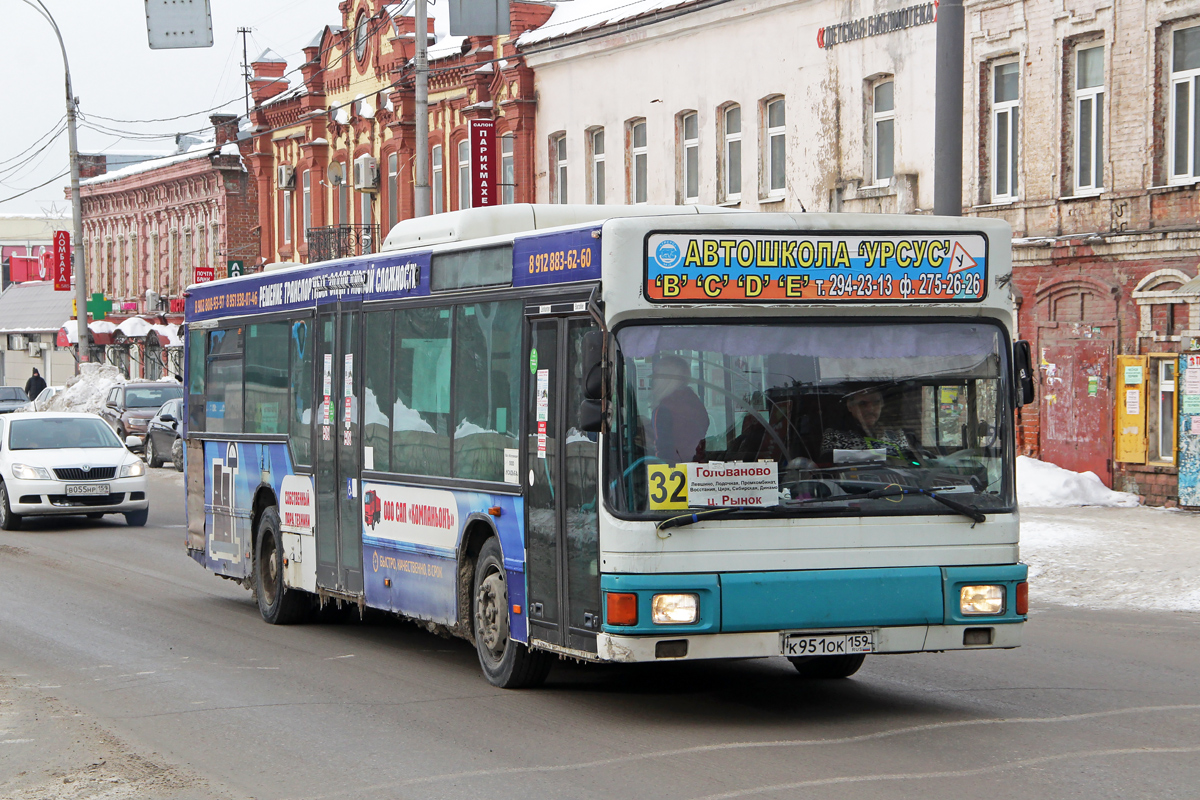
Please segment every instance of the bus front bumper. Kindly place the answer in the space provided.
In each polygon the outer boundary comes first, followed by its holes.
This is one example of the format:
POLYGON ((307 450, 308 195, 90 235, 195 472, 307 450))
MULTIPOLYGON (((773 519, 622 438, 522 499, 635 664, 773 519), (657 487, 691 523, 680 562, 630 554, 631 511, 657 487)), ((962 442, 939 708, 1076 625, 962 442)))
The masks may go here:
POLYGON ((998 624, 981 621, 977 624, 953 625, 930 625, 760 632, 648 636, 627 636, 605 633, 598 634, 598 655, 601 660, 627 663, 662 661, 771 657, 784 655, 784 636, 797 634, 838 636, 843 634, 869 632, 873 634, 873 654, 889 654, 1015 648, 1021 645, 1023 622, 998 624))

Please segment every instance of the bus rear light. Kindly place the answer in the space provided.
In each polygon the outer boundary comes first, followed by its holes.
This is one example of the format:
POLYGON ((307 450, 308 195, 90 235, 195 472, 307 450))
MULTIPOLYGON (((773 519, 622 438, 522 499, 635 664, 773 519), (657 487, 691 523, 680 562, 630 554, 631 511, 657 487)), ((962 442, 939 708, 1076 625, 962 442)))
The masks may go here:
POLYGON ((1028 615, 1028 582, 1021 582, 1016 585, 1015 600, 1015 614, 1023 616, 1028 615))
POLYGON ((638 621, 637 595, 633 593, 622 593, 608 592, 606 596, 606 618, 609 625, 629 626, 636 625, 638 621))

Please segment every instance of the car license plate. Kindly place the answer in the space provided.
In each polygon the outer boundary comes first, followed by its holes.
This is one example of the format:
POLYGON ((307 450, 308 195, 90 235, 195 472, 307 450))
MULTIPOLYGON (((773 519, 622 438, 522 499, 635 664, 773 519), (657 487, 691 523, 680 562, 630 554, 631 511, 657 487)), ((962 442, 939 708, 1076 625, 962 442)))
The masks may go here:
POLYGON ((66 486, 66 493, 68 496, 91 495, 106 495, 110 493, 110 484, 70 484, 66 486))
POLYGON ((817 634, 795 633, 782 635, 781 654, 788 657, 839 655, 874 652, 874 633, 869 631, 841 634, 817 634))

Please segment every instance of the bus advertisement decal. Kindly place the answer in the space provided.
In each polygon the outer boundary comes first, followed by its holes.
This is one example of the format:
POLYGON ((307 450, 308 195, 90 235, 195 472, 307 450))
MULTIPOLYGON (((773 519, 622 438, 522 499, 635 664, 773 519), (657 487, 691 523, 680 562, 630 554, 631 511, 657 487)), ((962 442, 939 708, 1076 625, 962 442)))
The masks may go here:
POLYGON ((517 287, 528 287, 580 281, 599 280, 601 276, 600 238, 594 234, 594 228, 516 238, 513 248, 513 285, 517 287))
POLYGON ((382 254, 367 261, 322 263, 302 272, 292 270, 262 273, 234 281, 192 286, 187 293, 185 309, 187 321, 214 319, 227 316, 311 308, 322 302, 340 300, 386 300, 430 295, 430 252, 382 254))
POLYGON ((656 303, 782 303, 977 302, 986 298, 988 241, 983 234, 946 234, 928 233, 899 235, 786 233, 720 233, 715 234, 655 233, 646 237, 645 267, 645 297, 656 303))

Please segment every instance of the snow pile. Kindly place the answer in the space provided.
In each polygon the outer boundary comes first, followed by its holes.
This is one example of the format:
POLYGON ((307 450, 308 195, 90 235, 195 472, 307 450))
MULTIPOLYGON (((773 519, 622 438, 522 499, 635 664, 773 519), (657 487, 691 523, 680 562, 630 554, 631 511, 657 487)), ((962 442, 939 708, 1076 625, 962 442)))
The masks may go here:
POLYGON ((1108 489, 1093 472, 1077 473, 1037 459, 1019 456, 1017 460, 1017 495, 1019 504, 1023 507, 1038 507, 1057 508, 1082 506, 1135 507, 1139 505, 1138 495, 1108 489))
POLYGON ((47 405, 46 411, 99 413, 104 406, 105 399, 110 389, 126 381, 115 366, 95 363, 84 363, 81 368, 81 374, 68 380, 63 390, 54 396, 47 405))
POLYGON ((1031 604, 1035 610, 1042 603, 1108 609, 1138 609, 1200 612, 1200 518, 1189 512, 1140 507, 1122 508, 1032 509, 1021 514, 1021 560, 1029 565, 1031 604))
MULTIPOLYGON (((520 47, 568 35, 592 28, 615 24, 651 13, 692 3, 696 0, 574 0, 574 2, 557 4, 549 20, 539 28, 522 34, 517 41, 520 47)), ((431 47, 430 60, 434 60, 431 47)))

